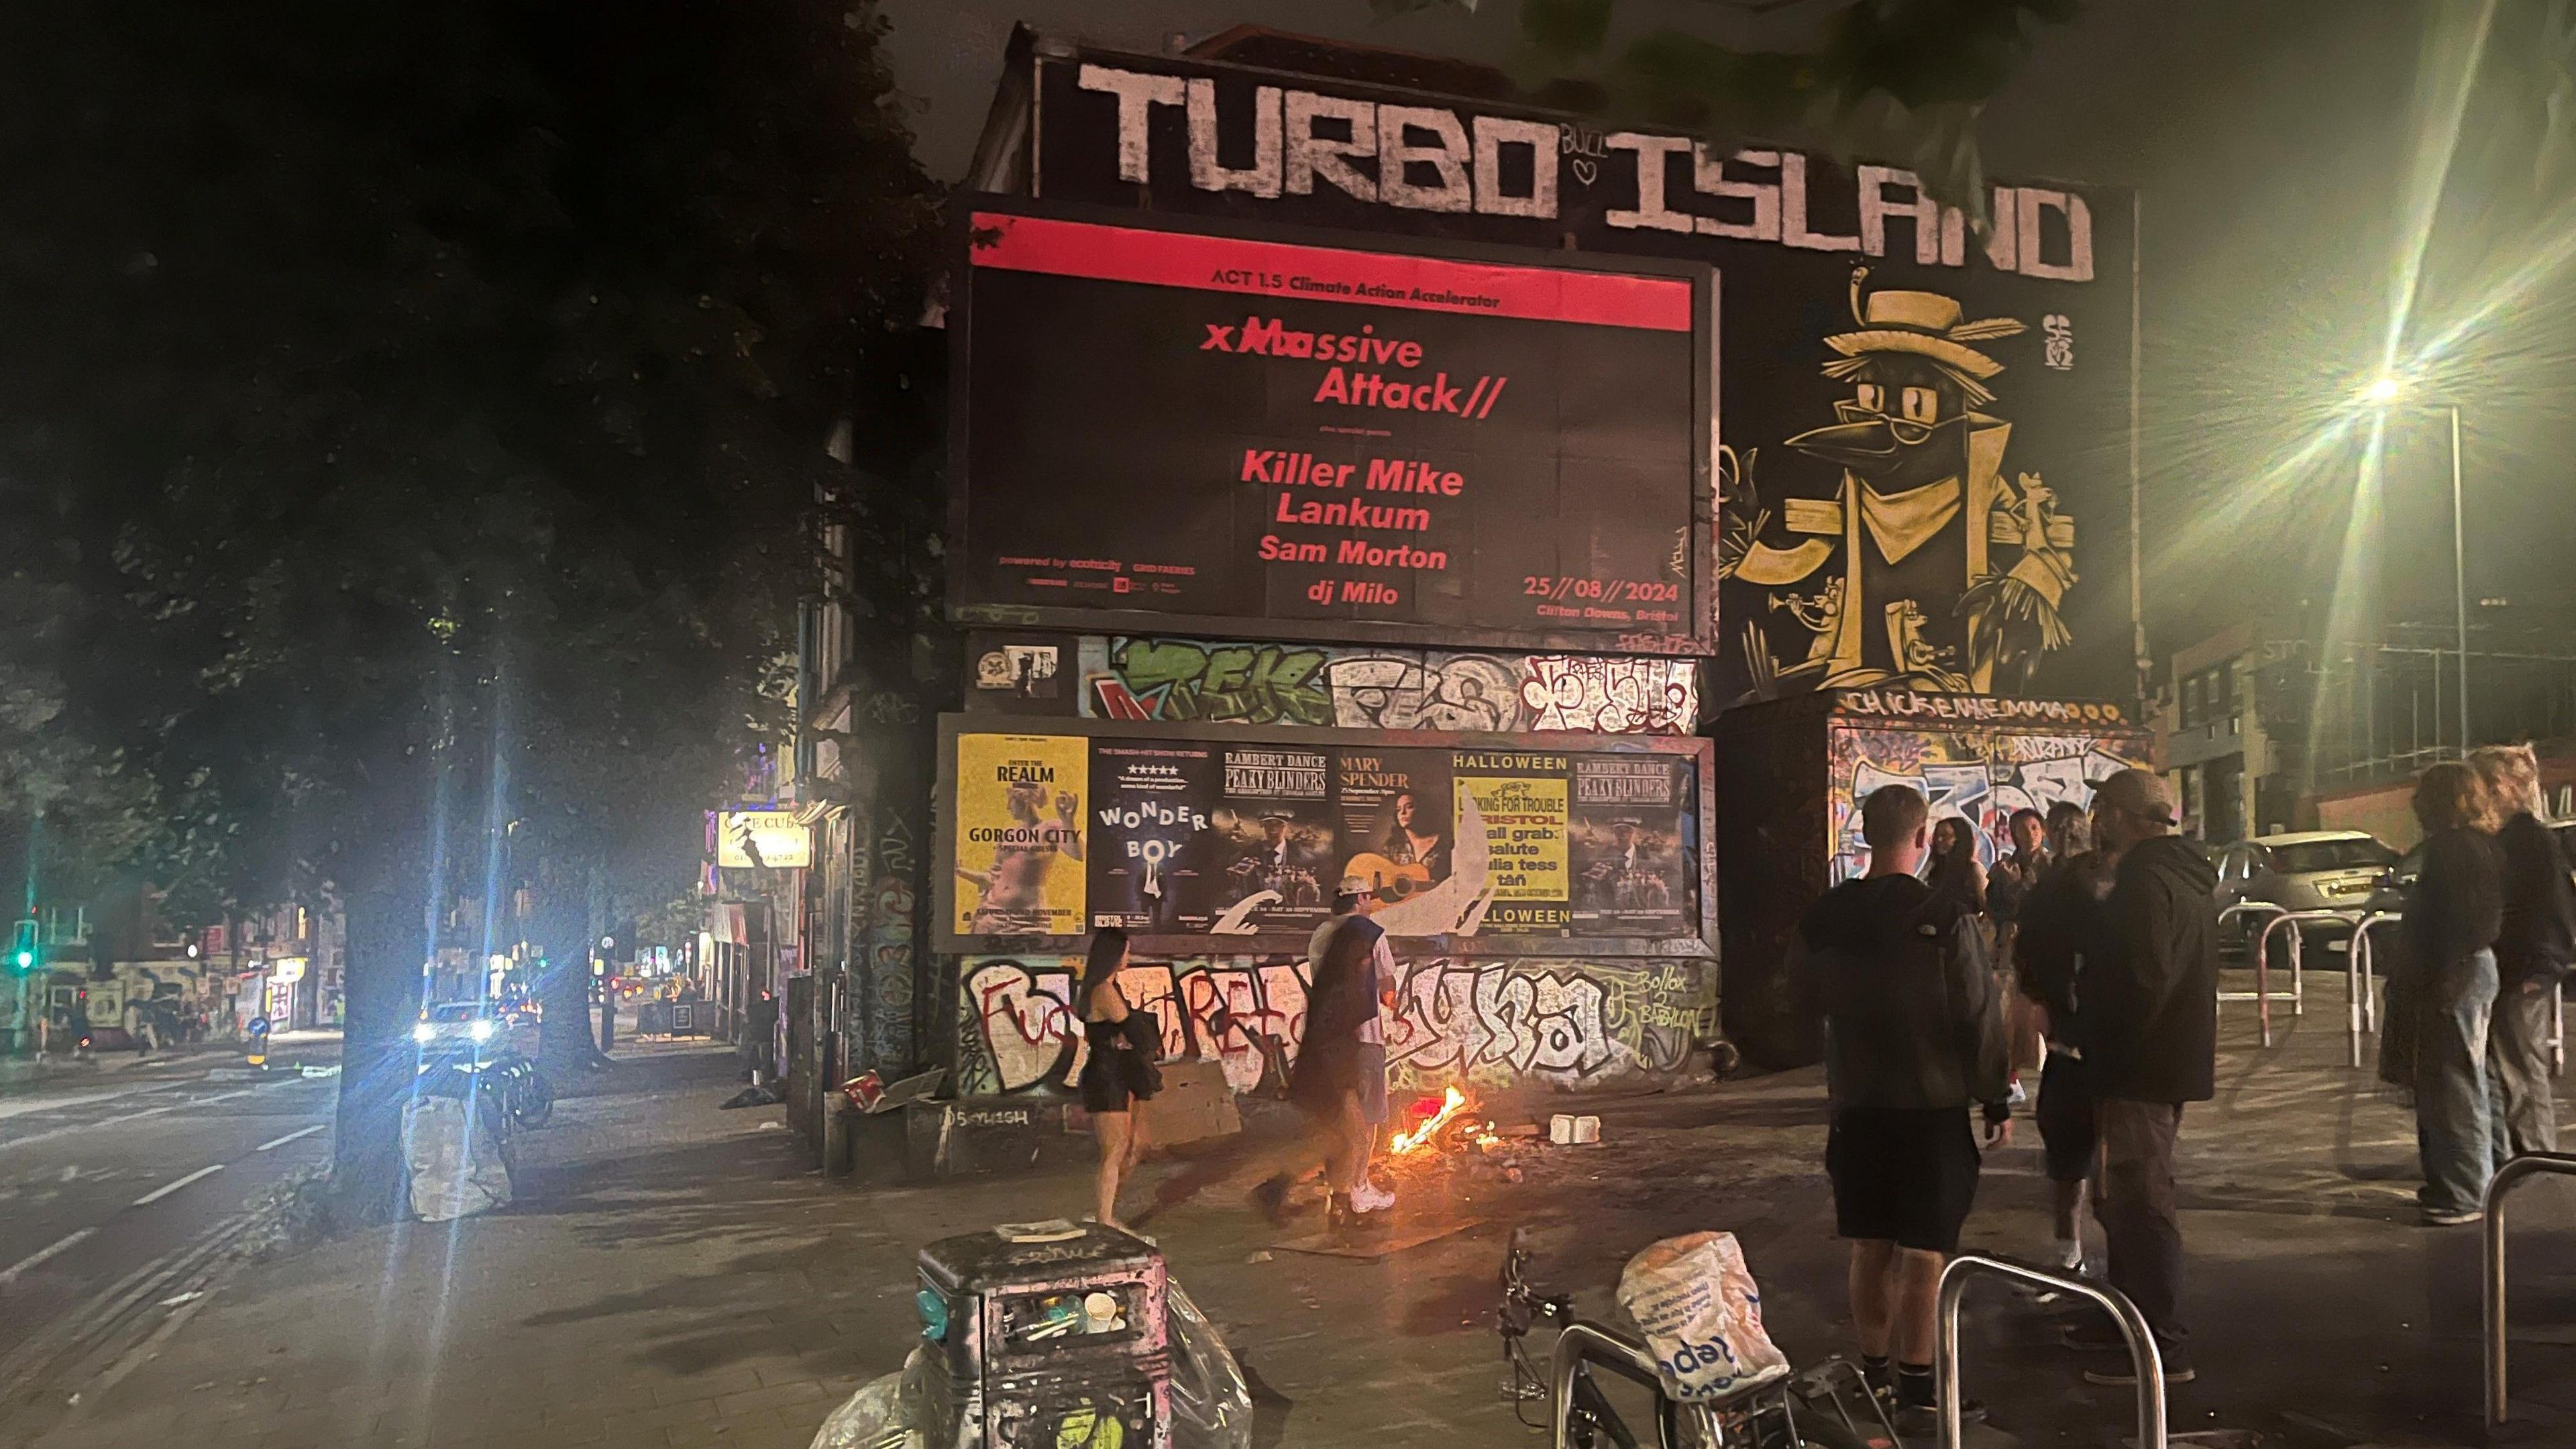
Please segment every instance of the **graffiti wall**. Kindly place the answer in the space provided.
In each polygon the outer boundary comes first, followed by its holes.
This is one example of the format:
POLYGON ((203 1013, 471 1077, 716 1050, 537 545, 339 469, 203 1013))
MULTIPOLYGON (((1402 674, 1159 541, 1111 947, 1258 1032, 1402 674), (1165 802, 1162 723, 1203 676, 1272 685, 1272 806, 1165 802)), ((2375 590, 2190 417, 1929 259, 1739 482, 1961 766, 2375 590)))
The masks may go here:
POLYGON ((1685 659, 1445 651, 1359 646, 1228 643, 1186 639, 1091 635, 1079 640, 1075 707, 1082 717, 1401 729, 1689 734, 1699 720, 1696 666, 1685 659))
MULTIPOLYGON (((1428 1089, 1461 1082, 1496 1090, 1526 1085, 1569 1087, 1650 1081, 1684 1069, 1695 1041, 1714 1033, 1717 976, 1712 962, 1479 962, 1432 959, 1404 963, 1396 1013, 1386 1024, 1386 1049, 1395 1086, 1428 1089)), ((1129 1002, 1157 1018, 1166 1060, 1213 1057, 1237 1092, 1256 1091, 1294 1060, 1305 1024, 1307 967, 1294 959, 1237 957, 1132 965, 1120 977, 1129 1002)), ((1072 1080, 1085 1048, 1071 1001, 1080 959, 1051 957, 964 957, 961 968, 958 1057, 960 1091, 1008 1094, 1072 1080)))
POLYGON ((2089 809, 2095 784, 2120 769, 2152 764, 2151 739, 2145 733, 2125 728, 2090 732, 2036 732, 1982 729, 1852 727, 1838 724, 1829 730, 1830 804, 1835 853, 1830 877, 1837 882, 1865 872, 1869 853, 1860 836, 1858 802, 1883 785, 1903 784, 1921 791, 1930 799, 1932 819, 1963 818, 1975 825, 1980 861, 1989 865, 2009 848, 2005 832, 2012 813, 2026 807, 2044 812, 2062 800, 2089 809))

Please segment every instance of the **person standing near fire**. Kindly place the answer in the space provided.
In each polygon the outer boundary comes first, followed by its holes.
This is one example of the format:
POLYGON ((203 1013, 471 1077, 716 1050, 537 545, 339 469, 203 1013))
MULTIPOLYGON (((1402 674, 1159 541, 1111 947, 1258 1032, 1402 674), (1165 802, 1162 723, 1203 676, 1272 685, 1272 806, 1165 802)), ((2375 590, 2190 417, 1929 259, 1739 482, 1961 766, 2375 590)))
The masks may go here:
POLYGON ((1893 1396, 1902 1433, 1932 1432, 1936 1410, 1933 1359, 1938 1281, 1974 1199, 1982 1160, 1967 1109, 1981 1103, 1988 1145, 2008 1143, 2011 1130, 2004 1023, 1979 923, 1967 901, 1929 886, 1915 874, 1932 844, 1925 796, 1903 785, 1874 790, 1862 803, 1862 833, 1871 853, 1867 875, 1828 890, 1801 918, 1797 940, 1802 956, 1792 978, 1823 1021, 1831 1123, 1825 1152, 1839 1235, 1851 1243, 1848 1284, 1865 1374, 1877 1392, 1893 1396))
POLYGON ((1283 1167, 1254 1189, 1254 1204, 1273 1220, 1283 1216, 1289 1186, 1322 1156, 1327 1177, 1331 1217, 1337 1221, 1392 1207, 1394 1195, 1368 1181, 1367 1171, 1377 1132, 1386 1115, 1382 1017, 1384 993, 1393 990, 1395 967, 1384 929, 1357 909, 1366 892, 1365 884, 1345 879, 1334 903, 1334 913, 1310 938, 1309 958, 1311 974, 1304 1039, 1289 1075, 1289 1097, 1305 1115, 1304 1128, 1288 1147, 1283 1167))

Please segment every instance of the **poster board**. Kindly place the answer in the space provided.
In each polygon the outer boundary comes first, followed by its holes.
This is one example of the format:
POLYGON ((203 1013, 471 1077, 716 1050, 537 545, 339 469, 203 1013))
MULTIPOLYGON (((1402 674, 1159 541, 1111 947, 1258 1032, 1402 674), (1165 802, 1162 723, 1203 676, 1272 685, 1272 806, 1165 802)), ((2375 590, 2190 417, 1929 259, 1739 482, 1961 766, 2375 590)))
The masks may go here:
POLYGON ((950 611, 961 622, 1239 632, 1250 624, 1275 637, 1703 654, 1714 648, 1714 562, 1691 541, 1706 536, 1713 280, 1705 266, 1156 218, 974 196, 960 202, 961 253, 950 321, 957 406, 953 410, 950 611))
POLYGON ((1097 926, 1126 928, 1139 955, 1299 952, 1347 883, 1363 895, 1362 908, 1407 949, 1499 955, 1709 956, 1715 925, 1708 839, 1713 793, 1711 745, 1695 738, 1192 726, 1123 721, 997 719, 988 715, 943 715, 940 726, 938 949, 957 952, 1072 951, 1097 926))

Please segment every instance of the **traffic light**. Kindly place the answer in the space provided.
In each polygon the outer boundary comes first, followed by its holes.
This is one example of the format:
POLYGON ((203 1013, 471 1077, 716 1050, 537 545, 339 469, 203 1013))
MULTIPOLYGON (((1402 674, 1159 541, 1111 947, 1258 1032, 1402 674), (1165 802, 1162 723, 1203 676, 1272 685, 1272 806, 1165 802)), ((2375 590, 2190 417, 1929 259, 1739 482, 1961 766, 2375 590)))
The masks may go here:
POLYGON ((23 919, 15 923, 12 942, 7 960, 9 968, 16 973, 24 974, 34 971, 40 959, 38 925, 35 919, 23 919))

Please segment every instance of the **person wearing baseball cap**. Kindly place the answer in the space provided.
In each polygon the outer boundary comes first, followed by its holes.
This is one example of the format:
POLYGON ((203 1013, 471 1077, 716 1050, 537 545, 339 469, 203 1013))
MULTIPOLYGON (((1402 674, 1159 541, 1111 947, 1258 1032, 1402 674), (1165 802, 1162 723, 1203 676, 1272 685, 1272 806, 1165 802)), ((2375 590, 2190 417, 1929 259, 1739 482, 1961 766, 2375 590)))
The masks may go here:
MULTIPOLYGON (((2093 809, 2097 844, 2116 863, 2099 958, 2083 965, 2079 1030, 2102 1152, 2101 1218, 2108 1246, 2107 1279, 2135 1303, 2155 1334, 2168 1383, 2195 1377, 2179 1307, 2183 1265, 2174 1151, 2185 1104, 2214 1097, 2218 936, 2215 870, 2197 845, 2175 833, 2179 817, 2166 782, 2150 771, 2131 767, 2112 774, 2097 785, 2093 809)), ((2071 1346, 2106 1353, 2085 1378, 2109 1385, 2135 1381, 2119 1336, 2098 1326, 2069 1336, 2071 1346)))

